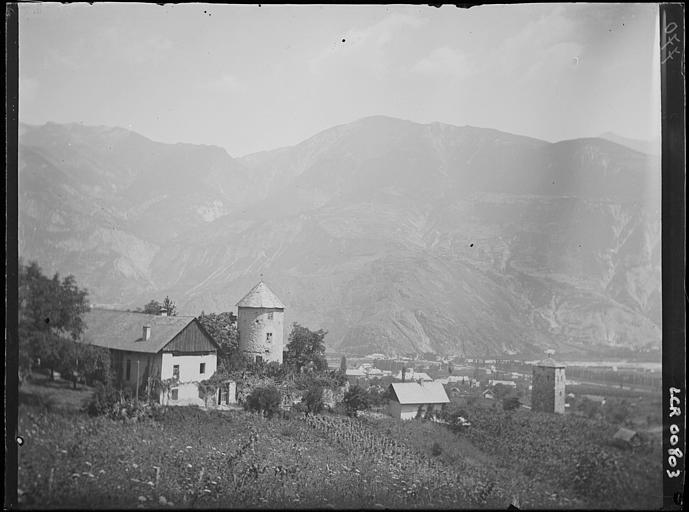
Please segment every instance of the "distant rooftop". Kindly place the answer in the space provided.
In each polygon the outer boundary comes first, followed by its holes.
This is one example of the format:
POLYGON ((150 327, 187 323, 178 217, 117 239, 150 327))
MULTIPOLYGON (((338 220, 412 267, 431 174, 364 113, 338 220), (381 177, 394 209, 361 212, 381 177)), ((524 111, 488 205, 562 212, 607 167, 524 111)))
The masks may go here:
POLYGON ((414 382, 406 382, 402 383, 394 383, 390 385, 393 390, 399 404, 422 404, 445 403, 449 403, 450 401, 442 384, 435 382, 426 382, 421 384, 414 382))
POLYGON ((285 309, 285 305, 281 301, 268 287, 263 281, 261 281, 248 292, 237 304, 238 307, 265 308, 285 309))
POLYGON ((548 357, 538 362, 534 365, 543 367, 564 368, 565 364, 557 361, 555 360, 551 357, 548 357))

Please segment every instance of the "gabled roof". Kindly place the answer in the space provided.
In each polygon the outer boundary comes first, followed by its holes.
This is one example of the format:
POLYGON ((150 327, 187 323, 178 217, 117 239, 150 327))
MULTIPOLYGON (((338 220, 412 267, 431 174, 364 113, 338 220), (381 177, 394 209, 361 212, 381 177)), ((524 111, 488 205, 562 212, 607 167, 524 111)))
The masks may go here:
POLYGON ((516 383, 514 381, 508 380, 489 380, 489 385, 492 386, 499 384, 506 386, 516 387, 516 383))
POLYGON ((450 401, 442 384, 435 382, 426 382, 421 384, 414 382, 405 382, 403 383, 392 383, 391 386, 397 399, 400 404, 424 404, 449 403, 450 401))
POLYGON ((637 432, 623 427, 620 427, 613 437, 615 439, 620 439, 624 441, 629 442, 637 435, 637 432))
POLYGON ((284 309, 285 305, 281 301, 267 286, 262 280, 257 285, 252 288, 237 304, 238 307, 269 308, 275 308, 284 309))
POLYGON ((83 340, 98 346, 113 349, 149 353, 156 353, 163 349, 174 337, 192 322, 196 320, 194 316, 165 316, 94 308, 84 314, 83 318, 85 325, 83 340), (150 337, 146 342, 142 338, 144 325, 151 326, 150 337))

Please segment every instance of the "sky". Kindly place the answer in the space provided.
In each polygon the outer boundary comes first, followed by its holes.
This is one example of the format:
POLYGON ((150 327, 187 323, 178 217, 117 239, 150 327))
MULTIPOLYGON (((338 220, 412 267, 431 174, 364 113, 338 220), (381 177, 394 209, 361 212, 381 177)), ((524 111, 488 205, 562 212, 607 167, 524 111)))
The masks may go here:
POLYGON ((539 4, 478 6, 470 9, 403 5, 309 6, 186 4, 167 5, 114 3, 90 4, 20 3, 20 122, 31 124, 79 122, 88 125, 121 126, 163 143, 186 142, 221 146, 234 156, 296 144, 328 128, 373 115, 386 115, 423 123, 435 122, 491 128, 552 141, 614 133, 634 139, 658 139, 660 132, 660 80, 658 56, 657 4, 539 4))

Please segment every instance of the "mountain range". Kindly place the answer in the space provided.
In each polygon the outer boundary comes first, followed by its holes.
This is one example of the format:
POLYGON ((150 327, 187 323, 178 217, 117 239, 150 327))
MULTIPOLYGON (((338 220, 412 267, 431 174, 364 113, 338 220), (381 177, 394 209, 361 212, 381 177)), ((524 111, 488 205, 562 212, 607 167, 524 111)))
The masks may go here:
POLYGON ((437 123, 422 124, 377 115, 326 130, 294 146, 233 158, 219 147, 155 142, 126 129, 69 124, 21 125, 19 155, 19 221, 20 257, 38 262, 47 271, 74 275, 97 305, 131 309, 169 294, 182 314, 227 311, 262 277, 286 305, 286 321, 327 330, 327 348, 352 354, 429 352, 469 355, 539 355, 547 347, 564 356, 595 356, 613 348, 660 348, 661 325, 660 242, 660 161, 658 155, 630 147, 611 135, 552 143, 490 129, 437 123))

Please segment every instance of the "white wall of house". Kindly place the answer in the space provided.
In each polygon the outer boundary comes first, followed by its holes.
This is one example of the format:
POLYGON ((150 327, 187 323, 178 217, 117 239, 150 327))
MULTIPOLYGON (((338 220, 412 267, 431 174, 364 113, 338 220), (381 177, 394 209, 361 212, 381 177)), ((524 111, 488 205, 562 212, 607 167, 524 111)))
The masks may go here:
POLYGON ((428 410, 440 412, 443 404, 401 404, 395 400, 390 400, 388 403, 388 414, 394 418, 404 420, 415 419, 418 413, 419 406, 422 406, 422 414, 426 414, 428 410))
MULTIPOLYGON (((139 386, 145 386, 147 377, 160 376, 161 380, 172 379, 175 365, 179 365, 179 384, 170 388, 166 393, 162 393, 159 399, 161 404, 170 405, 204 405, 204 401, 199 398, 197 383, 211 377, 217 369, 217 357, 215 353, 207 354, 177 355, 167 352, 155 354, 121 351, 121 373, 123 386, 135 393, 137 382, 137 370, 139 386), (201 373, 201 364, 204 364, 204 373, 201 373), (176 389, 176 400, 172 391, 176 389)), ((139 399, 145 399, 141 395, 139 399)))
POLYGON ((173 377, 174 366, 179 366, 179 375, 178 379, 181 383, 186 382, 198 382, 210 378, 215 372, 217 368, 217 357, 215 353, 207 354, 181 355, 174 355, 168 352, 163 352, 162 357, 161 380, 169 379, 173 377), (202 375, 200 364, 205 363, 204 373, 202 375))
POLYGON ((217 357, 215 353, 207 354, 181 355, 174 355, 168 352, 163 352, 161 364, 161 380, 172 379, 176 371, 174 366, 178 366, 178 378, 179 384, 171 386, 169 390, 161 396, 161 402, 165 405, 194 405, 205 406, 204 400, 199 397, 198 382, 208 379, 214 374, 217 368, 217 357), (201 364, 205 365, 203 374, 201 372, 201 364))

